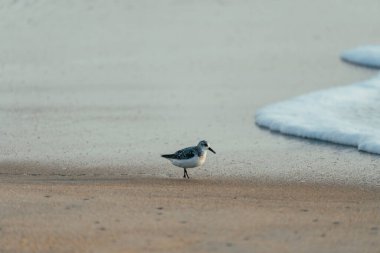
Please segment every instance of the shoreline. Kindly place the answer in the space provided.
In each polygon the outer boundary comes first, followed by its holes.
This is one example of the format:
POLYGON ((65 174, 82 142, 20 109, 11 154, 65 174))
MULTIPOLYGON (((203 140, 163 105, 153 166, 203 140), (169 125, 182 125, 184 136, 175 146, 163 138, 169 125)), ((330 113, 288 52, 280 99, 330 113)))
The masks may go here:
POLYGON ((7 184, 42 184, 46 183, 59 184, 72 184, 83 183, 91 185, 92 181, 95 184, 117 184, 124 183, 143 184, 149 182, 149 183, 160 184, 180 183, 209 184, 209 185, 220 184, 231 186, 236 185, 240 185, 245 187, 254 184, 269 187, 288 187, 292 186, 296 187, 317 188, 346 189, 369 191, 380 192, 380 186, 354 184, 334 182, 307 182, 287 181, 279 179, 267 178, 247 178, 218 176, 211 178, 204 178, 190 177, 190 179, 183 179, 179 172, 178 177, 170 177, 146 175, 130 175, 113 173, 111 174, 103 174, 87 175, 82 173, 74 174, 70 173, 66 174, 61 173, 59 174, 8 174, 0 173, 0 182, 7 184))
MULTIPOLYGON (((137 181, 150 180, 154 181, 171 180, 183 180, 181 170, 176 167, 169 165, 163 168, 160 166, 155 167, 147 166, 115 166, 79 167, 66 163, 64 167, 56 163, 28 162, 18 162, 4 161, 0 163, 0 182, 25 182, 52 181, 63 182, 98 181, 100 182, 114 180, 117 182, 124 180, 128 181, 132 180, 137 181)), ((308 178, 297 177, 301 173, 309 174, 307 163, 303 163, 296 168, 301 172, 293 171, 293 177, 287 175, 253 174, 257 170, 263 170, 263 168, 254 167, 250 169, 248 164, 246 171, 252 170, 252 174, 235 172, 237 174, 221 174, 217 171, 213 171, 212 165, 207 165, 202 168, 189 169, 190 181, 203 181, 211 183, 220 181, 229 184, 236 182, 243 184, 247 184, 290 185, 330 186, 368 189, 380 189, 380 186, 377 181, 367 181, 363 178, 361 182, 349 178, 343 179, 338 177, 334 178, 329 178, 329 176, 308 178)), ((364 155, 370 156, 370 154, 364 153, 364 155)), ((298 137, 289 137, 293 139, 298 137)), ((324 143, 321 145, 329 145, 324 143)), ((336 167, 332 164, 331 167, 336 167)), ((222 169, 219 166, 218 170, 222 169)))
MULTIPOLYGON (((8 162, 4 163, 0 163, 0 182, 5 183, 49 183, 64 183, 97 182, 101 183, 115 181, 115 183, 119 183, 123 181, 127 183, 132 182, 141 182, 148 181, 155 182, 185 181, 182 177, 181 171, 174 167, 169 169, 166 173, 158 168, 155 169, 156 173, 152 173, 152 169, 145 167, 135 167, 131 168, 121 167, 116 168, 96 167, 89 167, 81 168, 68 166, 64 169, 59 169, 52 165, 39 163, 37 167, 36 165, 30 167, 30 163, 17 163, 8 162)), ((287 186, 291 185, 298 186, 321 187, 363 189, 372 190, 380 190, 380 185, 369 183, 358 183, 354 181, 330 180, 323 179, 317 180, 310 180, 306 179, 302 180, 276 177, 265 175, 254 176, 238 175, 212 175, 198 169, 189 170, 190 179, 186 181, 211 183, 212 184, 220 182, 228 185, 239 184, 246 185, 253 184, 273 186, 287 186)))

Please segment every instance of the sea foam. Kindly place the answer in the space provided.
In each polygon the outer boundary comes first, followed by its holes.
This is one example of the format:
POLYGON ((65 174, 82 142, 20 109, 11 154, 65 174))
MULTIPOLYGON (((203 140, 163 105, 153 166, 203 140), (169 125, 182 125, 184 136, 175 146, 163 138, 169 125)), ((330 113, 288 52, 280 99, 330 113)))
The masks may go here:
MULTIPOLYGON (((256 111, 256 123, 261 126, 286 134, 315 139, 341 144, 355 146, 360 150, 372 153, 380 154, 380 76, 377 76, 370 80, 343 87, 332 88, 304 95, 282 102, 270 105, 256 111)), ((342 56, 345 60, 359 64, 373 67, 380 66, 380 47, 372 47, 359 48, 345 52, 342 56)))
POLYGON ((349 62, 360 65, 367 66, 367 67, 380 68, 380 46, 362 46, 364 47, 359 47, 354 49, 348 50, 342 53, 341 58, 346 61, 349 62))

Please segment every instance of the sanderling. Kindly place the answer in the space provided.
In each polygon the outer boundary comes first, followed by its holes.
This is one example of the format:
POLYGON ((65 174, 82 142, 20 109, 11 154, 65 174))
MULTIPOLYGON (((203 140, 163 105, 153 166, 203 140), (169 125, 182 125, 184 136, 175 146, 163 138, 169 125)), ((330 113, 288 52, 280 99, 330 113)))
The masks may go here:
POLYGON ((187 168, 192 168, 197 167, 203 165, 206 159, 207 154, 207 150, 209 150, 215 154, 216 154, 214 150, 210 147, 207 141, 204 140, 199 142, 197 146, 190 147, 182 149, 178 151, 173 154, 167 154, 161 155, 161 156, 170 160, 173 165, 180 167, 184 169, 184 178, 188 178, 189 180, 189 177, 187 173, 187 168))

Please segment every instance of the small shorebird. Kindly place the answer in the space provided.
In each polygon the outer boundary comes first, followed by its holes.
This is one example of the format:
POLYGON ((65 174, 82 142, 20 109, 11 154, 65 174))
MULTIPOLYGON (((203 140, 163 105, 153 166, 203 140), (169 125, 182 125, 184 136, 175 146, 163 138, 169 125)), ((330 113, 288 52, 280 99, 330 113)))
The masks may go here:
POLYGON ((173 165, 180 167, 184 169, 184 178, 188 178, 189 180, 189 177, 187 173, 187 168, 192 168, 197 167, 203 165, 206 159, 207 154, 207 150, 209 150, 215 154, 216 154, 214 150, 210 147, 207 141, 204 140, 199 142, 197 146, 190 147, 182 149, 178 151, 173 154, 167 154, 161 155, 161 156, 170 160, 173 165))

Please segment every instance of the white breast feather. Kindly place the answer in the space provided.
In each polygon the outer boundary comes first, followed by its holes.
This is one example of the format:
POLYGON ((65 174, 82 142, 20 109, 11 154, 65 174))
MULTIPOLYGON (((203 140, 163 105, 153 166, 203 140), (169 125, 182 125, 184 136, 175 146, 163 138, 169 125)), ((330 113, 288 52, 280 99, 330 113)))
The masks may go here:
POLYGON ((191 157, 193 158, 183 160, 171 159, 172 164, 179 167, 184 168, 192 168, 197 167, 203 165, 206 159, 206 153, 204 153, 203 156, 199 157, 197 156, 191 157))

